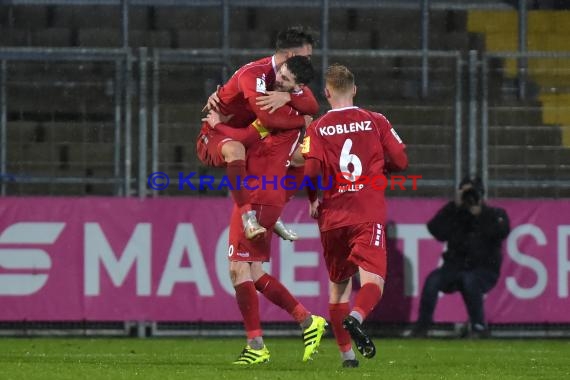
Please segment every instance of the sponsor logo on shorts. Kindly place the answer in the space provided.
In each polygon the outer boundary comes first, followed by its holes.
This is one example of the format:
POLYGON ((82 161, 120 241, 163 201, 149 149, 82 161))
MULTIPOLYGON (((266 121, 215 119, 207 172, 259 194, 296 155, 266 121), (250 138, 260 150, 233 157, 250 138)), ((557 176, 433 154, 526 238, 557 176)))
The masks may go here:
POLYGON ((243 257, 245 258, 250 257, 250 253, 248 252, 237 252, 237 256, 243 257))

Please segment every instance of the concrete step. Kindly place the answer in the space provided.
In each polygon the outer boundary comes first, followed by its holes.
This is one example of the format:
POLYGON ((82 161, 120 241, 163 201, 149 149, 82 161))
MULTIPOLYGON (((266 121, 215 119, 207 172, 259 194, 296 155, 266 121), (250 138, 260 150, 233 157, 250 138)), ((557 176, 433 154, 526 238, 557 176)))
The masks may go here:
POLYGON ((528 145, 541 146, 552 146, 559 147, 562 142, 562 134, 560 128, 555 126, 494 126, 489 128, 489 143, 493 145, 520 145, 524 146, 528 145))
MULTIPOLYGON (((85 27, 78 30, 77 45, 81 47, 116 48, 122 46, 122 37, 120 28, 89 28, 85 27)), ((173 41, 172 33, 168 30, 145 30, 137 29, 129 31, 129 45, 134 48, 141 47, 147 47, 166 48, 175 47, 173 41)))
POLYGON ((0 46, 11 47, 20 47, 31 46, 33 38, 32 34, 29 30, 25 29, 11 29, 0 26, 0 46))
MULTIPOLYGON (((379 105, 362 106, 381 113, 389 119, 392 124, 397 126, 402 125, 429 125, 450 126, 454 125, 455 117, 455 111, 452 103, 447 104, 443 103, 437 104, 426 104, 410 105, 410 103, 386 103, 379 105)), ((359 102, 362 104, 365 102, 359 102)))
POLYGON ((403 140, 408 146, 412 146, 416 144, 421 144, 436 145, 440 144, 453 145, 455 142, 455 128, 452 126, 430 125, 409 125, 393 124, 395 129, 403 140))
POLYGON ((82 83, 102 83, 107 85, 107 81, 114 81, 115 76, 116 66, 114 62, 73 62, 55 61, 51 62, 33 61, 8 61, 7 68, 7 72, 8 84, 32 86, 38 86, 51 84, 55 86, 76 86, 82 83))
POLYGON ((406 149, 410 163, 435 164, 447 163, 449 166, 453 165, 454 159, 454 152, 452 147, 447 145, 438 145, 416 144, 414 145, 408 145, 406 149))
POLYGON ((7 161, 12 163, 29 164, 36 163, 47 164, 51 164, 55 166, 68 167, 71 163, 80 164, 86 167, 102 165, 112 165, 113 161, 114 145, 109 143, 24 143, 10 142, 7 148, 7 161))
MULTIPOLYGON (((155 13, 155 27, 159 30, 178 29, 201 30, 205 31, 220 30, 221 26, 222 14, 221 6, 209 7, 204 6, 202 7, 156 7, 154 11, 155 13)), ((232 16, 232 25, 234 21, 232 16)))
POLYGON ((553 198, 562 199, 570 197, 570 188, 564 188, 550 187, 538 188, 524 187, 518 188, 513 187, 509 188, 503 188, 491 189, 489 192, 489 198, 546 198, 551 199, 553 198))
POLYGON ((547 166, 570 165, 570 149, 562 147, 523 146, 489 146, 489 165, 542 165, 547 166))
POLYGON ((185 122, 161 123, 159 127, 160 134, 159 135, 159 142, 167 144, 182 144, 191 145, 193 150, 194 149, 196 138, 199 133, 201 126, 201 122, 199 117, 190 119, 185 122))
POLYGON ((106 112, 112 115, 114 111, 114 97, 108 94, 106 86, 98 84, 94 84, 60 87, 53 87, 48 84, 36 87, 13 85, 9 86, 8 93, 8 112, 20 112, 53 113, 59 112, 66 113, 102 113, 106 112))
POLYGON ((508 125, 517 126, 542 125, 542 111, 541 107, 531 108, 527 106, 503 105, 505 106, 494 106, 489 108, 489 125, 508 125))
POLYGON ((22 144, 29 143, 67 143, 65 142, 76 143, 86 142, 93 143, 110 143, 114 141, 114 123, 98 122, 38 122, 16 121, 10 121, 7 125, 7 139, 8 143, 13 144, 18 143, 22 144))
POLYGON ((159 118, 160 122, 165 124, 178 123, 190 124, 191 127, 198 128, 201 123, 202 114, 201 110, 207 99, 204 99, 203 103, 189 103, 186 105, 175 105, 166 103, 160 107, 160 114, 159 118))
POLYGON ((4 17, 5 25, 20 29, 41 29, 48 27, 49 13, 49 6, 34 4, 32 5, 22 5, 7 7, 3 8, 8 12, 4 17))
POLYGON ((72 46, 72 29, 65 27, 59 28, 46 28, 32 31, 32 36, 31 45, 38 47, 68 47, 72 46))
MULTIPOLYGON (((122 20, 121 7, 117 6, 101 5, 93 5, 67 6, 63 5, 53 7, 53 15, 51 21, 53 27, 78 28, 113 28, 120 32, 122 20)), ((149 17, 148 13, 149 9, 147 7, 131 6, 129 9, 129 27, 132 29, 147 29, 149 26, 149 17)))
POLYGON ((541 165, 537 164, 520 166, 515 164, 510 165, 506 164, 501 165, 495 164, 490 164, 489 169, 489 176, 491 179, 506 180, 521 180, 544 181, 546 185, 548 181, 555 180, 570 180, 570 165, 541 165))

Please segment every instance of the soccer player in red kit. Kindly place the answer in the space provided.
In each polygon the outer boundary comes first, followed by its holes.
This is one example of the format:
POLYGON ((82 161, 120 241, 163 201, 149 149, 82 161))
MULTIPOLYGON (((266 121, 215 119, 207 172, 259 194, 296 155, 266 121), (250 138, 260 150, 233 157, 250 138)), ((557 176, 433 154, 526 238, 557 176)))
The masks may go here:
POLYGON ((332 108, 308 127, 302 150, 305 158, 305 173, 316 187, 319 175, 323 175, 327 188, 323 193, 322 204, 314 193, 310 195, 310 214, 318 220, 326 265, 329 275, 329 305, 330 321, 341 355, 344 367, 355 367, 359 365, 351 344, 351 336, 360 352, 365 358, 373 358, 376 350, 372 341, 362 328, 361 324, 381 299, 386 275, 386 241, 385 232, 386 210, 384 192, 386 171, 406 170, 408 161, 404 145, 384 115, 354 106, 353 101, 356 91, 353 74, 343 65, 332 65, 327 69, 325 95, 332 108), (360 287, 351 310, 349 304, 353 275, 360 273, 360 287), (365 183, 364 178, 383 178, 376 183, 365 183))
MULTIPOLYGON (((270 260, 271 233, 265 233, 255 240, 247 239, 243 230, 240 210, 236 203, 233 210, 230 225, 229 248, 230 276, 235 289, 238 306, 243 317, 247 338, 247 345, 234 363, 247 365, 261 363, 269 360, 270 354, 264 343, 259 314, 259 303, 257 291, 261 292, 266 298, 289 313, 301 325, 304 344, 303 362, 311 359, 319 346, 327 324, 324 318, 312 314, 275 278, 265 272, 261 264, 270 260)), ((272 130, 267 137, 247 150, 247 171, 250 178, 246 186, 253 190, 251 194, 252 210, 256 212, 260 224, 270 230, 277 220, 286 201, 286 192, 280 182, 286 175, 289 162, 301 133, 299 129, 272 130)), ((280 91, 297 92, 314 77, 314 71, 309 58, 302 56, 292 56, 280 68, 276 78, 276 88, 280 91)), ((216 111, 211 111, 204 120, 214 129, 222 127, 220 115, 216 111)))
MULTIPOLYGON (((302 28, 292 27, 278 34, 275 55, 246 64, 238 69, 226 84, 219 88, 208 100, 206 108, 214 109, 231 118, 225 123, 234 128, 212 129, 204 122, 197 140, 197 151, 199 159, 207 165, 218 167, 226 166, 228 179, 232 185, 231 194, 241 212, 243 228, 248 239, 253 239, 265 233, 265 228, 259 224, 249 198, 249 191, 242 186, 238 186, 238 178, 246 178, 245 150, 256 144, 268 133, 266 129, 297 129, 305 126, 304 115, 315 115, 318 111, 318 103, 308 86, 292 94, 279 94, 268 91, 273 88, 277 71, 287 58, 294 56, 311 56, 314 41, 312 35, 302 28), (290 98, 289 103, 273 112, 270 106, 272 98, 284 96, 290 98), (260 98, 263 94, 268 98, 260 98), (250 125, 257 119, 257 123, 250 125)), ((296 239, 278 222, 276 231, 281 237, 292 240, 296 239)))

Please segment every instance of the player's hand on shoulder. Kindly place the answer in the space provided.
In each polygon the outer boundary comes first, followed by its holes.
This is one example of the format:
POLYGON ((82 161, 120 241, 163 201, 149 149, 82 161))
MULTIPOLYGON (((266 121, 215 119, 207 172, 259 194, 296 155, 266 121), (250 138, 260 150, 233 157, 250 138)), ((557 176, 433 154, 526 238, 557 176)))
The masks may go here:
POLYGON ((291 97, 290 93, 286 92, 278 91, 267 91, 266 95, 260 96, 256 98, 256 103, 260 108, 262 110, 268 111, 270 114, 274 112, 279 108, 291 101, 291 97))

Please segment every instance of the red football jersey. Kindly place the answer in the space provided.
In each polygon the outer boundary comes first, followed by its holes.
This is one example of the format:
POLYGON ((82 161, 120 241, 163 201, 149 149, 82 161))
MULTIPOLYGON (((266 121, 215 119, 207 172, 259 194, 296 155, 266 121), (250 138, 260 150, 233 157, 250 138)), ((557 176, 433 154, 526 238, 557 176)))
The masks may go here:
MULTIPOLYGON (((264 94, 273 88, 276 77, 275 63, 273 57, 267 57, 247 64, 238 69, 227 82, 217 91, 220 99, 220 111, 225 115, 234 115, 226 124, 238 128, 245 128, 257 118, 266 128, 301 128, 304 124, 304 118, 294 109, 287 105, 280 108, 272 114, 259 108, 256 104, 255 98, 264 94)), ((318 105, 309 89, 308 95, 314 100, 314 104, 317 108, 312 112, 306 114, 315 114, 318 110, 318 105)), ((209 128, 206 122, 202 128, 202 132, 207 134, 209 128)))
MULTIPOLYGON (((328 189, 323 191, 323 198, 319 214, 319 227, 324 231, 344 226, 370 222, 385 223, 386 211, 384 192, 382 187, 386 185, 384 174, 385 170, 385 157, 402 157, 405 146, 386 118, 378 113, 353 106, 330 110, 310 125, 303 143, 303 155, 307 158, 314 158, 321 162, 322 176, 319 187, 328 189), (364 179, 373 179, 368 184, 364 179)), ((404 157, 407 166, 407 156, 404 157)))
POLYGON ((287 187, 298 186, 291 181, 286 176, 291 157, 297 145, 301 132, 298 128, 293 130, 286 130, 271 134, 260 142, 247 150, 246 157, 248 175, 252 176, 247 182, 252 191, 250 197, 251 203, 264 205, 283 206, 286 202, 286 193, 287 187))

